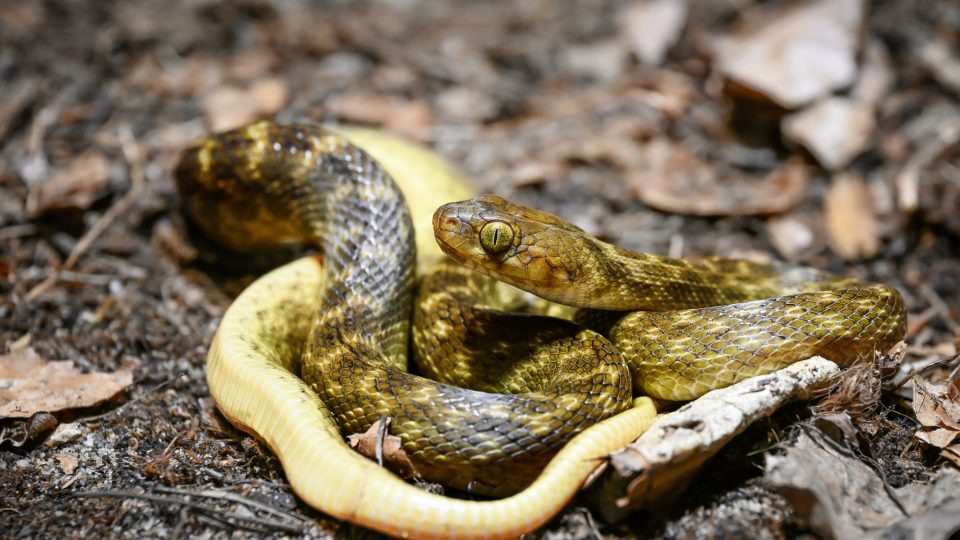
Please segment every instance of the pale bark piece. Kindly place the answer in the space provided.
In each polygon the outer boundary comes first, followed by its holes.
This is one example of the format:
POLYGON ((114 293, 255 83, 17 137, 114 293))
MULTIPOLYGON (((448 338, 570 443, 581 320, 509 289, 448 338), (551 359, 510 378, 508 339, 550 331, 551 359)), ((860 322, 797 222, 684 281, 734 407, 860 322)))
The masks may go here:
POLYGON ((663 61, 667 52, 679 39, 687 18, 688 6, 686 0, 640 0, 626 7, 621 14, 622 34, 628 46, 641 64, 649 66, 659 66, 663 61))
POLYGON ((883 42, 877 39, 870 39, 865 47, 859 75, 857 81, 849 94, 856 102, 875 107, 879 104, 881 99, 887 95, 893 86, 894 82, 893 70, 887 49, 883 42))
POLYGON ((768 220, 766 225, 767 235, 772 245, 783 258, 790 261, 797 261, 815 245, 816 235, 809 225, 799 218, 791 215, 781 217, 776 217, 768 220))
POLYGON ((828 243, 832 250, 847 260, 873 257, 880 247, 879 228, 870 190, 860 175, 850 173, 838 175, 834 178, 824 200, 823 214, 828 243))
POLYGON ((621 76, 628 60, 628 52, 626 48, 620 41, 611 39, 591 43, 568 46, 562 53, 560 60, 564 70, 575 76, 597 81, 611 81, 621 76))
POLYGON ((838 377, 841 371, 836 364, 820 357, 814 357, 770 374, 752 378, 724 389, 715 390, 673 412, 663 415, 636 441, 610 457, 610 466, 603 478, 594 485, 594 499, 607 521, 619 520, 638 508, 657 509, 668 504, 681 493, 700 465, 756 420, 769 415, 786 403, 798 399, 806 399, 838 377))
POLYGON ((780 214, 800 203, 806 193, 807 181, 806 169, 798 163, 789 162, 763 179, 736 174, 720 178, 714 168, 702 161, 680 144, 661 138, 648 142, 638 153, 637 162, 627 174, 632 193, 647 205, 663 211, 704 216, 758 215, 780 214))
POLYGON ((767 11, 747 24, 745 28, 733 35, 720 38, 715 42, 715 65, 720 74, 737 83, 759 92, 772 101, 788 109, 796 108, 852 84, 857 72, 856 59, 857 47, 862 24, 864 7, 862 0, 818 0, 767 11))
POLYGON ((957 54, 956 49, 950 47, 938 39, 926 44, 919 50, 918 55, 920 60, 940 84, 956 93, 960 94, 960 58, 957 54))
POLYGON ((872 143, 876 125, 872 105, 865 103, 859 103, 844 97, 829 97, 806 109, 785 118, 782 125, 784 135, 790 140, 800 144, 809 150, 821 165, 832 171, 843 169, 856 157, 866 151, 872 143))
POLYGON ((121 370, 111 373, 83 373, 69 361, 46 361, 29 347, 0 357, 0 418, 26 418, 40 412, 54 412, 67 409, 91 407, 114 396, 132 383, 132 373, 128 370, 121 370))

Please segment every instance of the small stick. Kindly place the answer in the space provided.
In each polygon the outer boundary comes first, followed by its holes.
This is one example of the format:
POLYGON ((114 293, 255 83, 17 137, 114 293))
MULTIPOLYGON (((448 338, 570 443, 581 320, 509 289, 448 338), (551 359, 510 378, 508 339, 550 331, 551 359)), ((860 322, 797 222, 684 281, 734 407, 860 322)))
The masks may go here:
POLYGON ((28 292, 25 297, 27 302, 31 302, 55 285, 60 279, 62 272, 72 269, 93 243, 117 218, 127 212, 139 198, 143 191, 146 184, 146 180, 141 153, 139 147, 134 140, 129 126, 124 126, 121 130, 122 149, 125 157, 130 167, 132 186, 124 196, 114 202, 111 206, 89 230, 85 233, 71 250, 66 261, 52 274, 46 279, 28 292))
MULTIPOLYGON (((75 497, 106 497, 139 499, 164 504, 179 505, 196 511, 224 525, 236 527, 257 532, 264 532, 281 531, 291 533, 299 533, 303 531, 303 526, 295 526, 259 517, 250 517, 223 511, 209 505, 193 502, 185 498, 173 497, 166 497, 149 493, 141 493, 133 491, 107 491, 84 491, 71 493, 75 497)), ((192 493, 184 497, 196 495, 192 493)))

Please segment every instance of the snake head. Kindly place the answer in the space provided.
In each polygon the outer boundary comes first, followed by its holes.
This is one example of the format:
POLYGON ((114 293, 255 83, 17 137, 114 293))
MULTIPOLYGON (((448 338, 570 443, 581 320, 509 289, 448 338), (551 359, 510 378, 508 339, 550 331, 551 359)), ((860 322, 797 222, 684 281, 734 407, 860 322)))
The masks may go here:
POLYGON ((435 237, 441 249, 456 261, 476 270, 553 301, 561 302, 570 300, 570 289, 584 269, 577 255, 589 247, 583 244, 583 231, 551 214, 513 203, 495 195, 485 195, 468 200, 445 204, 434 213, 433 222, 435 237))

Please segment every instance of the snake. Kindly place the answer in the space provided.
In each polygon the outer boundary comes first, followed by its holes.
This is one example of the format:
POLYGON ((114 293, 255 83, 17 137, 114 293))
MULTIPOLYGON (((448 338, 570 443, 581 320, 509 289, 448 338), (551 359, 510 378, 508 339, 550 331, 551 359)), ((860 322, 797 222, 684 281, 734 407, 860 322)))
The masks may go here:
POLYGON ((686 260, 636 253, 602 242, 556 216, 491 195, 474 196, 461 178, 437 157, 400 139, 362 128, 261 122, 204 138, 182 152, 174 173, 185 211, 204 234, 237 251, 254 252, 287 243, 307 244, 321 251, 270 271, 241 293, 226 312, 207 354, 207 381, 217 406, 231 422, 265 442, 276 453, 294 490, 305 502, 329 515, 395 536, 425 538, 510 538, 538 528, 563 507, 607 454, 637 438, 656 418, 653 398, 681 401, 817 354, 845 365, 859 361, 901 340, 905 330, 904 302, 894 288, 834 276, 814 269, 713 258, 686 260), (348 447, 343 435, 364 433, 387 425, 420 478, 495 500, 468 500, 441 496, 410 484, 348 447), (524 290, 551 302, 579 308, 572 321, 547 316, 524 304, 524 290), (419 374, 407 370, 412 355, 419 374), (474 367, 454 362, 467 357, 474 367))

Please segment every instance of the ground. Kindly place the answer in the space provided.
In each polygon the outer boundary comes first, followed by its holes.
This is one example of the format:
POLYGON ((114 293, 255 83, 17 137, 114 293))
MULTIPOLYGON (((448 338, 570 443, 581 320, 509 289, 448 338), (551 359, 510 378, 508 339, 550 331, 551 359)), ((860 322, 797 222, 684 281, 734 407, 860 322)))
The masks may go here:
MULTIPOLYGON (((133 383, 110 401, 57 411, 35 434, 21 421, 4 420, 0 448, 0 537, 260 537, 263 533, 310 537, 365 537, 372 534, 323 516, 296 499, 270 451, 225 423, 214 410, 203 374, 206 349, 230 298, 274 259, 251 261, 214 249, 193 231, 182 216, 170 173, 179 151, 203 134, 267 116, 282 121, 339 121, 375 125, 429 145, 463 171, 476 187, 554 212, 608 241, 636 250, 673 255, 715 255, 783 259, 896 286, 904 295, 910 316, 906 365, 894 379, 942 360, 922 374, 932 380, 950 376, 960 331, 960 169, 957 165, 959 6, 947 1, 879 1, 866 4, 856 42, 860 82, 872 51, 881 50, 887 83, 868 106, 875 123, 839 139, 865 138, 860 150, 837 165, 815 143, 777 128, 794 106, 772 92, 758 92, 719 72, 712 38, 731 35, 757 11, 751 2, 690 2, 686 26, 664 59, 648 61, 635 41, 657 28, 630 23, 628 2, 347 2, 182 0, 174 2, 0 2, 0 276, 0 353, 34 352, 41 360, 70 360, 83 372, 133 372, 133 383)), ((810 406, 798 403, 755 425, 706 465, 697 482, 667 510, 605 525, 578 499, 541 533, 548 538, 615 537, 717 538, 745 535, 778 539, 816 531, 763 476, 763 459, 811 417, 810 406)), ((854 419, 869 453, 892 488, 925 482, 947 461, 936 448, 913 437, 920 425, 911 408, 910 393, 900 388, 854 419)), ((862 100, 849 83, 827 92, 862 100)))

